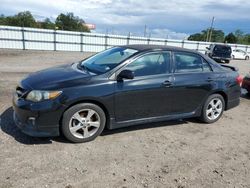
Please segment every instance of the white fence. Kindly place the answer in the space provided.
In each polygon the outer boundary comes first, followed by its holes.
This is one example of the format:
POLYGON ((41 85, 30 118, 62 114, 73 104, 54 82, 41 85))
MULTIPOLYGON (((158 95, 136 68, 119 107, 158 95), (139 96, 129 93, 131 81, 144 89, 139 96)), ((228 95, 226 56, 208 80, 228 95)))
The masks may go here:
MULTIPOLYGON (((64 51, 70 51, 93 52, 98 52, 108 48, 116 45, 137 44, 149 44, 166 45, 186 48, 190 49, 197 50, 204 53, 206 49, 211 43, 207 42, 202 42, 183 40, 177 40, 157 38, 150 38, 130 36, 114 35, 110 35, 91 33, 76 32, 56 30, 52 30, 32 28, 15 27, 5 26, 0 26, 0 48, 18 49, 29 50, 41 50, 64 51)), ((237 48, 246 51, 250 52, 250 46, 244 45, 233 44, 229 44, 233 49, 237 48)))

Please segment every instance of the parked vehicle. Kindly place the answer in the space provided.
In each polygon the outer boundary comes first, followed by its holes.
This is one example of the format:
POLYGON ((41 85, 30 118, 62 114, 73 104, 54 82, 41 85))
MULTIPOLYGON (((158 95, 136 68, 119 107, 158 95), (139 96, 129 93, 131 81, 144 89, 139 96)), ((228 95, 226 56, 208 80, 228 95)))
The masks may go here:
POLYGON ((232 51, 230 46, 226 45, 218 44, 212 44, 208 47, 207 48, 206 55, 207 55, 211 58, 220 63, 224 62, 225 63, 229 63, 231 59, 231 55, 232 51))
POLYGON ((17 125, 25 133, 32 136, 57 136, 61 133, 69 140, 73 142, 85 142, 95 139, 105 128, 112 129, 139 124, 183 118, 198 117, 205 123, 212 123, 217 121, 221 116, 224 110, 228 110, 238 105, 240 101, 240 91, 239 74, 234 67, 218 64, 206 56, 196 51, 174 47, 150 45, 129 45, 125 46, 118 46, 96 54, 80 62, 48 69, 31 74, 20 82, 13 99, 14 119, 17 125))
POLYGON ((249 58, 250 54, 244 51, 239 49, 236 49, 232 51, 232 59, 240 59, 249 60, 249 58))
POLYGON ((242 88, 246 89, 248 92, 249 95, 250 93, 250 74, 248 74, 248 75, 244 77, 242 84, 242 88))

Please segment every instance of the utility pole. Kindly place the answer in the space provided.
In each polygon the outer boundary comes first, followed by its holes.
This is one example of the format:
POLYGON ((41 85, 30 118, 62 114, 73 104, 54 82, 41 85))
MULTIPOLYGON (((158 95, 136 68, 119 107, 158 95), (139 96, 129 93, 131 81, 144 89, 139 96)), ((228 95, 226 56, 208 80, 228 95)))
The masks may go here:
POLYGON ((144 30, 144 37, 146 37, 147 31, 147 25, 145 25, 144 30))
POLYGON ((207 30, 206 42, 210 42, 211 41, 212 33, 213 26, 215 18, 214 16, 212 19, 210 28, 208 29, 207 30))
POLYGON ((211 42, 212 35, 214 22, 215 18, 214 16, 212 19, 210 30, 209 42, 211 42))

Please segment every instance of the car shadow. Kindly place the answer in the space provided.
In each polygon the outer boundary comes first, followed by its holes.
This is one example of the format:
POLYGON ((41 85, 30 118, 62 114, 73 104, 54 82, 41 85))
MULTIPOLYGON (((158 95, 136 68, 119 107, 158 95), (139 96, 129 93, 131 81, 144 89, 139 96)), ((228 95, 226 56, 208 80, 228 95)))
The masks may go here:
MULTIPOLYGON (((18 142, 22 144, 29 145, 52 144, 51 143, 53 142, 70 143, 72 142, 67 141, 63 136, 55 137, 41 137, 43 138, 29 136, 21 132, 21 131, 15 124, 13 118, 13 111, 12 107, 10 107, 4 111, 0 116, 0 127, 3 132, 11 136, 18 142)), ((144 124, 127 127, 110 130, 105 129, 101 135, 102 136, 106 136, 114 134, 123 133, 127 132, 140 130, 145 129, 158 128, 164 126, 171 126, 184 124, 190 122, 196 123, 200 123, 198 120, 194 119, 188 119, 188 121, 181 119, 180 120, 151 123, 144 124)))

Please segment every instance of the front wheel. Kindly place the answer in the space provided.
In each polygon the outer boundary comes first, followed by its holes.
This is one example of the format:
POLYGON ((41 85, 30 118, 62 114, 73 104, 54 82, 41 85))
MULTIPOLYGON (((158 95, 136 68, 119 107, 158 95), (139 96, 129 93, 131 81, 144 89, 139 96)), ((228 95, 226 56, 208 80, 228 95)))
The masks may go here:
POLYGON ((103 130, 105 126, 106 121, 106 117, 104 111, 98 106, 94 104, 90 103, 82 103, 74 106, 70 108, 64 113, 62 123, 62 132, 63 134, 69 141, 77 143, 86 142, 94 140, 96 137, 100 135, 103 130))
POLYGON ((209 96, 204 105, 202 110, 202 114, 200 118, 203 122, 208 123, 213 123, 220 119, 220 118, 222 115, 225 108, 225 103, 224 99, 221 95, 217 94, 213 94, 209 96))

